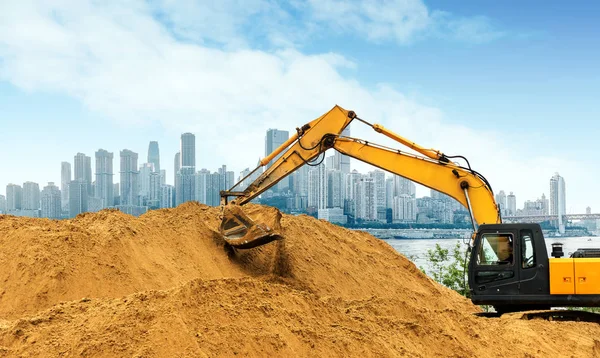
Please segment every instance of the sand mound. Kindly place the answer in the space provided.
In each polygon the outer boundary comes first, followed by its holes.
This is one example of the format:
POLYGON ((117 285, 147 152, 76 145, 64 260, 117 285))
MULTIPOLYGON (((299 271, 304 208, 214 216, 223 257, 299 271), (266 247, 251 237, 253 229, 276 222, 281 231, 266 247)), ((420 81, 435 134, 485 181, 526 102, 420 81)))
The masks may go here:
MULTIPOLYGON (((347 230, 307 216, 283 216, 280 223, 286 239, 247 251, 228 251, 217 233, 220 210, 189 202, 175 209, 153 211, 137 219, 113 210, 83 215, 72 220, 56 221, 0 216, 0 281, 0 356, 128 356, 151 357, 178 356, 454 356, 503 357, 592 355, 600 354, 599 325, 586 323, 531 321, 477 318, 471 314, 479 309, 455 293, 429 280, 413 264, 384 243, 364 233, 347 230)), ((276 226, 280 214, 274 209, 249 204, 245 209, 254 219, 276 226)))

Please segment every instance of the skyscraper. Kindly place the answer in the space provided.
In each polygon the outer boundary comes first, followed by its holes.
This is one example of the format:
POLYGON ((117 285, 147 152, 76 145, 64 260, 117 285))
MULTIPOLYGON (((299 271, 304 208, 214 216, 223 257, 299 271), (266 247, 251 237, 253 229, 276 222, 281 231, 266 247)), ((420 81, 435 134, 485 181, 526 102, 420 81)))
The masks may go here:
POLYGON ((317 209, 326 209, 328 202, 328 187, 327 172, 325 164, 322 163, 319 165, 308 170, 308 206, 317 209))
POLYGON ((92 183, 91 158, 82 153, 77 153, 74 158, 74 175, 73 180, 78 181, 85 181, 86 185, 88 196, 92 196, 94 194, 92 191, 92 183))
POLYGON ((154 171, 154 167, 153 163, 143 163, 139 169, 139 195, 145 199, 149 199, 150 195, 150 176, 154 171))
MULTIPOLYGON (((284 143, 289 139, 289 133, 290 132, 276 129, 268 129, 266 134, 265 141, 265 157, 272 153, 276 149, 284 143)), ((267 164, 268 169, 273 163, 275 161, 281 156, 282 152, 267 164)))
POLYGON ((151 141, 149 144, 148 153, 148 157, 147 162, 150 163, 154 164, 154 170, 157 172, 161 172, 160 165, 159 146, 157 141, 151 141))
POLYGON ((343 208, 343 196, 344 192, 343 181, 343 173, 339 170, 327 170, 327 200, 328 198, 327 207, 330 208, 343 208))
POLYGON ((386 220, 386 191, 385 176, 385 172, 381 170, 375 170, 370 172, 369 171, 369 176, 373 178, 375 185, 375 189, 377 192, 376 198, 377 198, 377 214, 379 220, 385 222, 386 220))
POLYGON ((7 211, 20 210, 22 209, 22 190, 21 186, 14 184, 8 184, 6 188, 7 211))
POLYGON ((195 186, 195 200, 203 204, 208 205, 208 200, 207 193, 208 185, 210 181, 210 171, 207 169, 202 169, 196 173, 195 178, 196 181, 195 186))
POLYGON ((359 179, 356 188, 356 218, 368 221, 374 221, 378 219, 378 212, 377 208, 378 204, 377 191, 375 180, 373 177, 364 177, 359 179))
POLYGON ((559 175, 559 173, 555 173, 555 174, 550 180, 550 215, 566 215, 566 202, 565 183, 564 178, 559 175))
POLYGON ((128 149, 125 149, 120 152, 120 205, 128 205, 133 206, 138 205, 138 177, 139 173, 137 170, 137 166, 138 154, 128 149))
POLYGON ((559 173, 555 173, 555 174, 550 180, 550 215, 558 215, 558 225, 560 234, 565 232, 563 217, 566 213, 566 196, 565 183, 564 178, 559 175, 559 173))
POLYGON ((146 205, 151 209, 156 209, 160 207, 160 202, 162 194, 161 189, 161 177, 159 172, 153 171, 155 172, 150 173, 149 188, 149 193, 146 201, 146 205))
MULTIPOLYGON (((350 159, 351 158, 346 155, 342 154, 337 151, 335 151, 334 158, 334 165, 335 169, 339 170, 343 173, 346 174, 350 173, 350 159)), ((342 131, 341 136, 345 136, 348 137, 351 135, 350 130, 350 126, 348 126, 342 131)))
POLYGON ((394 199, 395 195, 394 190, 394 179, 395 178, 391 177, 390 178, 386 178, 386 209, 393 209, 394 203, 394 199))
POLYGON ((74 180, 69 183, 69 215, 71 218, 75 217, 79 214, 88 211, 88 200, 87 183, 82 180, 74 180))
POLYGON ((175 185, 177 181, 177 175, 181 166, 181 152, 177 152, 174 157, 174 179, 173 183, 175 187, 175 185))
POLYGON ((181 166, 177 172, 175 185, 176 205, 179 205, 185 202, 195 200, 195 164, 196 166, 195 157, 195 136, 190 133, 185 133, 181 135, 180 150, 181 166))
POLYGON ((61 162, 61 204, 63 212, 68 212, 69 208, 69 193, 68 186, 72 179, 71 174, 71 164, 68 162, 61 162))
POLYGON ((38 183, 30 182, 25 182, 23 185, 23 191, 22 209, 27 210, 38 210, 40 207, 40 191, 38 183))
POLYGON ((41 193, 41 217, 45 218, 56 219, 60 219, 62 211, 61 199, 61 193, 59 189, 53 182, 49 182, 47 186, 45 186, 41 193))
POLYGON ((222 165, 222 167, 218 169, 218 172, 220 176, 221 174, 220 183, 220 190, 227 190, 231 188, 234 184, 234 177, 235 175, 233 171, 227 171, 227 169, 226 165, 222 165))
MULTIPOLYGON (((270 154, 284 143, 289 139, 289 133, 290 132, 276 129, 268 129, 265 138, 265 157, 270 154)), ((286 190, 289 186, 289 177, 285 177, 272 188, 277 191, 281 191, 286 190)), ((282 152, 269 162, 265 168, 267 169, 284 153, 282 152)))
POLYGON ((415 198, 407 194, 401 194, 394 197, 393 207, 392 209, 394 222, 415 222, 417 218, 417 207, 415 198))
POLYGON ((180 149, 181 157, 181 167, 194 167, 194 169, 196 165, 195 156, 195 136, 191 133, 185 133, 181 135, 180 149))
POLYGON ((113 205, 120 205, 120 185, 119 183, 115 183, 114 185, 113 183, 113 192, 114 200, 113 205))
POLYGON ((6 205, 7 207, 6 198, 4 195, 0 195, 0 213, 6 213, 7 210, 6 205))
POLYGON ((114 154, 100 148, 95 154, 96 176, 95 197, 101 199, 102 201, 101 207, 105 208, 114 205, 113 178, 113 155, 114 154))
POLYGON ((180 168, 176 178, 175 192, 176 198, 176 206, 186 202, 195 200, 195 178, 194 167, 185 166, 180 168))
POLYGON ((512 193, 514 192, 510 192, 506 199, 506 213, 504 213, 508 216, 512 216, 516 215, 516 196, 512 193))
POLYGON ((496 196, 495 198, 500 210, 501 214, 502 215, 506 215, 507 211, 508 211, 507 204, 507 198, 505 193, 502 189, 496 196))
POLYGON ((170 185, 161 185, 160 207, 163 208, 170 208, 174 207, 174 186, 170 185))

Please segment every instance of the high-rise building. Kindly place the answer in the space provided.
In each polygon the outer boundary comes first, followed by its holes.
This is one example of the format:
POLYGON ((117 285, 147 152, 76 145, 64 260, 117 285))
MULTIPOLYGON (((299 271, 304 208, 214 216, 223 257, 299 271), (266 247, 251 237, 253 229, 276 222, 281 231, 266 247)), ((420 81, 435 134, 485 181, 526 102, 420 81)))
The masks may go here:
POLYGON ((8 184, 6 188, 7 211, 22 210, 22 187, 18 185, 14 184, 8 184))
POLYGON ((148 151, 148 157, 147 162, 150 163, 154 164, 154 169, 157 173, 161 171, 160 167, 160 163, 159 146, 157 141, 150 141, 148 151))
POLYGON ((60 219, 62 212, 62 207, 61 203, 62 199, 60 190, 53 182, 49 182, 47 186, 45 186, 41 193, 41 217, 45 218, 56 219, 60 219))
POLYGON ((38 210, 40 207, 40 191, 38 183, 30 182, 26 182, 23 184, 22 208, 24 210, 38 210))
POLYGON ((566 215, 566 202, 565 183, 564 178, 557 173, 550 179, 550 215, 566 215))
POLYGON ((227 169, 226 165, 222 165, 222 167, 218 169, 218 172, 221 177, 220 182, 221 180, 220 190, 228 190, 235 184, 234 181, 234 177, 235 175, 233 171, 227 171, 227 169))
MULTIPOLYGON (((249 168, 245 168, 245 169, 241 171, 239 176, 238 179, 239 185, 234 189, 241 191, 245 190, 251 181, 249 181, 247 177, 249 176, 251 172, 249 168), (246 178, 245 180, 243 179, 246 178)), ((294 173, 291 174, 294 175, 294 173)))
POLYGON ((559 173, 555 173, 555 174, 550 180, 550 215, 558 215, 558 225, 560 233, 564 233, 565 229, 565 224, 563 218, 566 213, 566 196, 565 183, 564 178, 559 175, 559 173))
POLYGON ((416 193, 416 185, 410 180, 400 176, 394 174, 393 178, 394 182, 394 196, 397 196, 405 194, 410 196, 415 197, 416 193))
POLYGON ((120 152, 120 206, 129 205, 138 205, 139 179, 139 173, 137 169, 138 154, 128 149, 125 149, 120 152))
POLYGON ((507 197, 504 191, 502 189, 496 196, 495 198, 501 213, 501 215, 506 215, 507 211, 508 211, 507 202, 507 197))
POLYGON ((175 185, 176 205, 179 205, 185 202, 195 200, 194 196, 195 194, 195 167, 196 163, 195 158, 195 136, 191 133, 185 133, 181 135, 180 150, 181 165, 177 173, 175 185))
POLYGON ((510 193, 506 198, 506 212, 507 216, 512 216, 516 215, 516 196, 512 193, 514 192, 510 192, 510 193))
POLYGON ((95 197, 101 199, 101 208, 109 207, 114 205, 113 178, 113 153, 107 151, 103 149, 99 149, 95 154, 96 179, 95 188, 95 197))
POLYGON ((150 195, 150 183, 151 175, 154 171, 154 163, 143 163, 139 168, 139 196, 145 200, 149 199, 150 195))
POLYGON ((207 190, 207 197, 208 205, 214 206, 218 206, 220 203, 220 191, 222 180, 222 176, 217 172, 211 173, 211 175, 207 190))
POLYGON ((69 183, 69 198, 70 202, 69 207, 69 215, 71 218, 75 217, 79 214, 88 211, 88 192, 87 190, 88 186, 86 182, 82 180, 74 180, 69 183))
POLYGON ((374 176, 370 176, 368 177, 364 177, 359 179, 356 186, 356 194, 355 198, 356 204, 356 218, 368 221, 373 221, 378 220, 378 200, 377 196, 378 192, 374 176))
POLYGON ((346 175, 345 183, 345 187, 344 214, 356 216, 356 192, 358 183, 362 176, 357 170, 352 170, 352 172, 346 175))
POLYGON ((181 166, 181 152, 177 152, 174 157, 174 179, 173 183, 174 187, 177 181, 177 175, 181 166))
POLYGON ((195 178, 196 183, 195 184, 195 200, 202 204, 209 205, 208 202, 207 190, 211 179, 211 172, 207 169, 202 169, 196 173, 195 178))
POLYGON ((6 197, 4 195, 0 195, 0 214, 2 214, 6 213, 7 209, 6 197))
POLYGON ((166 170, 162 169, 161 171, 160 169, 159 176, 161 185, 166 185, 166 170))
POLYGON ((327 209, 328 199, 327 195, 328 193, 328 186, 327 173, 325 164, 321 163, 320 165, 311 168, 308 172, 308 199, 307 203, 309 207, 316 209, 327 209))
POLYGON ((325 158, 325 162, 326 170, 334 170, 336 169, 335 162, 335 156, 333 155, 325 158))
POLYGON ((69 193, 68 186, 72 179, 71 176, 71 164, 68 162, 61 162, 61 204, 63 212, 68 212, 69 208, 69 193))
POLYGON ((92 190, 92 180, 91 161, 91 157, 87 156, 82 153, 77 153, 74 158, 74 175, 73 180, 78 181, 85 181, 86 185, 88 196, 93 196, 94 194, 92 190))
POLYGON ((161 185, 161 189, 160 206, 162 208, 173 208, 175 203, 174 186, 170 185, 161 185))
POLYGON ((386 220, 386 193, 385 172, 381 170, 375 170, 370 172, 369 171, 369 176, 374 179, 375 186, 377 193, 377 214, 378 220, 385 222, 386 220))
POLYGON ((177 206, 181 204, 186 202, 195 200, 195 178, 194 167, 185 166, 180 168, 177 174, 175 189, 176 201, 177 206))
POLYGON ((150 173, 149 188, 148 196, 146 200, 146 205, 151 209, 155 209, 160 208, 160 202, 162 194, 161 190, 161 177, 159 172, 153 171, 155 172, 150 173))
POLYGON ((343 198, 344 191, 343 182, 343 173, 339 170, 327 170, 327 199, 328 197, 327 206, 329 208, 343 208, 344 203, 343 198))
MULTIPOLYGON (((266 134, 265 141, 265 157, 266 157, 283 144, 289 139, 289 133, 290 132, 276 129, 268 129, 266 134)), ((281 156, 283 152, 279 154, 272 160, 267 164, 266 168, 268 168, 281 156)))
POLYGON ((394 179, 395 178, 391 177, 386 179, 385 184, 386 182, 386 209, 393 209, 394 203, 394 199, 395 195, 394 190, 394 179))
MULTIPOLYGON (((350 173, 350 159, 351 158, 346 155, 339 153, 341 152, 336 151, 334 155, 334 165, 335 169, 339 170, 343 173, 346 174, 350 173)), ((350 130, 350 126, 348 126, 342 131, 341 136, 345 136, 348 137, 351 135, 350 130)))
MULTIPOLYGON (((268 129, 265 138, 265 158, 289 139, 289 133, 290 132, 276 129, 268 129)), ((285 177, 274 186, 273 189, 280 192, 285 190, 289 188, 289 177, 285 177)), ((280 158, 283 152, 276 156, 269 162, 265 168, 265 170, 269 168, 276 160, 280 158)))
POLYGON ((393 219, 394 222, 415 222, 417 219, 417 207, 416 200, 413 196, 406 194, 401 194, 394 197, 393 208, 392 207, 393 219))
POLYGON ((113 191, 114 201, 112 205, 111 206, 121 205, 120 204, 120 183, 116 183, 114 184, 113 185, 113 191))
POLYGON ((542 197, 534 201, 527 200, 524 204, 523 210, 518 214, 525 216, 531 216, 548 215, 548 200, 546 199, 544 194, 542 194, 542 197))
POLYGON ((195 154, 195 136, 191 133, 185 133, 181 135, 180 149, 181 157, 181 167, 194 167, 194 169, 196 165, 195 154))

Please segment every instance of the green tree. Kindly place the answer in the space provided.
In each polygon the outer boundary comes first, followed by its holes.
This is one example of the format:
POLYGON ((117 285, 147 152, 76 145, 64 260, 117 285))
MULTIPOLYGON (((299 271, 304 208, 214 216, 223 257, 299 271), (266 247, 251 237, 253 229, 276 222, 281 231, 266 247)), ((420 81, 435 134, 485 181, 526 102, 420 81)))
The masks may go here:
POLYGON ((466 256, 464 251, 461 251, 461 246, 458 241, 455 246, 451 251, 443 248, 436 243, 435 249, 427 251, 426 257, 429 268, 428 271, 421 266, 421 270, 432 278, 437 282, 456 291, 465 297, 469 297, 469 290, 467 280, 466 256))

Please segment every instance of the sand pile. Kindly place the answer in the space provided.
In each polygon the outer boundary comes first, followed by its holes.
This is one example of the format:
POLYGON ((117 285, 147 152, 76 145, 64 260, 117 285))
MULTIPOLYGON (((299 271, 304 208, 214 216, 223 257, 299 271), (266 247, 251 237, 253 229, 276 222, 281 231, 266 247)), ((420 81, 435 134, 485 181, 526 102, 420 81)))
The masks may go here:
MULTIPOLYGON (((175 209, 154 211, 136 219, 115 211, 104 211, 61 222, 0 216, 0 356, 127 356, 150 357, 181 356, 433 356, 522 357, 593 356, 600 351, 600 326, 591 323, 526 321, 507 318, 488 319, 472 316, 478 309, 460 296, 429 280, 413 264, 384 243, 365 233, 351 231, 305 216, 283 216, 280 223, 286 239, 256 249, 234 252, 227 250, 218 234, 220 209, 189 203, 175 209)), ((273 209, 248 204, 244 209, 255 219, 276 227, 280 214, 273 209)))

